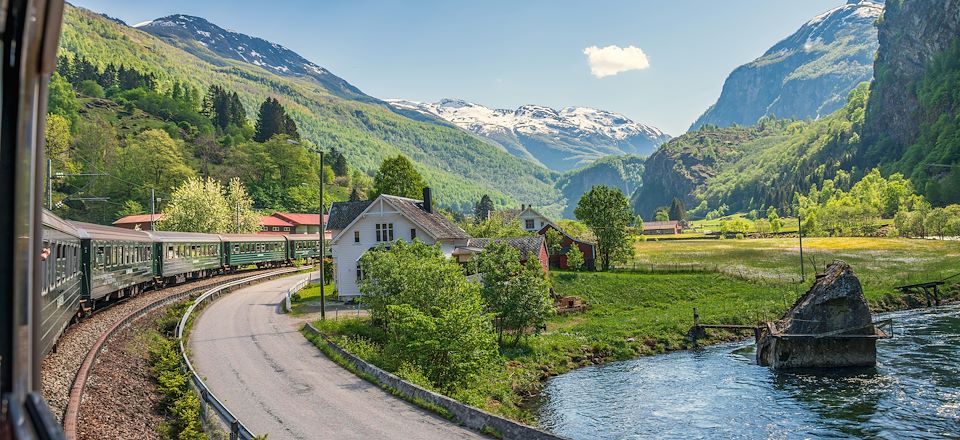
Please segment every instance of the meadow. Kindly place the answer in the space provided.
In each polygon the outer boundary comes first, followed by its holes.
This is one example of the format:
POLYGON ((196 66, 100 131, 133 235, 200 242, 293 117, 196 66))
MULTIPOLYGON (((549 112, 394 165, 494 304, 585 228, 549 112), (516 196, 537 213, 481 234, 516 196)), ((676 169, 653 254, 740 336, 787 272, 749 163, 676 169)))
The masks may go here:
MULTIPOLYGON (((844 237, 812 237, 803 239, 804 261, 807 281, 811 281, 814 271, 822 271, 825 265, 837 259, 846 261, 860 278, 866 297, 872 301, 878 301, 893 291, 894 286, 941 279, 960 272, 960 241, 892 238, 844 237)), ((784 284, 796 283, 800 278, 800 248, 798 238, 755 239, 646 241, 635 243, 635 256, 620 267, 640 271, 675 270, 683 269, 717 271, 741 278, 784 284)))

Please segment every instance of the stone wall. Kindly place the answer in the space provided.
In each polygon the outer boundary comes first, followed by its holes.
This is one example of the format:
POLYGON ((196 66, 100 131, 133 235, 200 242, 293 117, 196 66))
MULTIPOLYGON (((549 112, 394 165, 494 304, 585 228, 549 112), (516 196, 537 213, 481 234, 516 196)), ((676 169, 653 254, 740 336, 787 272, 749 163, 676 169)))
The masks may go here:
MULTIPOLYGON (((380 384, 388 386, 401 393, 408 398, 421 399, 426 402, 443 408, 453 414, 457 421, 467 427, 480 431, 493 429, 502 439, 509 440, 560 440, 565 438, 501 417, 497 416, 408 382, 363 360, 344 350, 333 342, 325 339, 327 346, 337 353, 358 370, 375 378, 380 384)), ((322 336, 318 330, 308 323, 305 328, 312 334, 322 336)))

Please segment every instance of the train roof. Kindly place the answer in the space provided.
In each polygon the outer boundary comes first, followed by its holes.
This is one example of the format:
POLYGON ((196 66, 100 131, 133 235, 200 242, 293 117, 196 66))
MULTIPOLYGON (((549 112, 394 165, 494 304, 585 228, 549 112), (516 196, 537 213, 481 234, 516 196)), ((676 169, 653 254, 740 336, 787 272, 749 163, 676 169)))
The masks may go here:
POLYGON ((320 239, 320 234, 283 234, 282 236, 288 240, 293 241, 315 241, 320 239))
POLYGON ((149 231, 148 233, 154 240, 164 242, 215 242, 219 243, 221 240, 219 235, 211 234, 189 232, 167 231, 149 231))
POLYGON ((80 239, 89 237, 86 232, 76 226, 71 222, 60 218, 51 212, 43 208, 42 213, 42 224, 47 227, 51 228, 80 239))
POLYGON ((269 234, 220 234, 222 241, 227 242, 284 242, 285 240, 282 236, 269 234))
POLYGON ((152 242, 154 241, 146 232, 104 225, 74 221, 68 222, 87 233, 88 238, 96 240, 115 240, 145 242, 152 242))

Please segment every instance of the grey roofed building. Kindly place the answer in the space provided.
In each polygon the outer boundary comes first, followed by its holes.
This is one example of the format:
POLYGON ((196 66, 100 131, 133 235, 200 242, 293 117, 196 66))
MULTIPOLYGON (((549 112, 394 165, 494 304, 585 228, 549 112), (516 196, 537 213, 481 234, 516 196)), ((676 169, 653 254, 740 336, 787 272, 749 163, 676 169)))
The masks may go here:
POLYGON ((373 200, 357 201, 334 202, 331 206, 327 223, 325 224, 326 230, 341 230, 345 228, 371 204, 373 200))
POLYGON ((501 238, 471 238, 468 242, 468 246, 482 249, 494 242, 503 242, 518 250, 522 260, 526 260, 531 253, 539 258, 540 251, 545 244, 545 238, 541 235, 536 236, 515 237, 501 238))

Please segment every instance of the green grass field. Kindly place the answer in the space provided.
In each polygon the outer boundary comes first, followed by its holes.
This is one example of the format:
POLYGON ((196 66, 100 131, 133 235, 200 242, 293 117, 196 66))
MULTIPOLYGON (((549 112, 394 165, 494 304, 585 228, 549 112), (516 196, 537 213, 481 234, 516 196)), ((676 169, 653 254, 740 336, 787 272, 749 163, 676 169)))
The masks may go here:
MULTIPOLYGON (((862 282, 867 299, 875 301, 892 292, 894 286, 923 281, 937 280, 960 272, 960 242, 950 241, 885 238, 816 237, 804 239, 804 261, 809 282, 813 271, 812 261, 816 261, 816 269, 821 272, 825 265, 836 259, 844 260, 851 265, 862 282)), ((635 258, 622 266, 640 270, 681 268, 701 268, 720 271, 740 277, 774 283, 787 283, 798 280, 800 276, 799 241, 795 238, 771 238, 769 239, 661 241, 638 242, 635 246, 635 258)))

